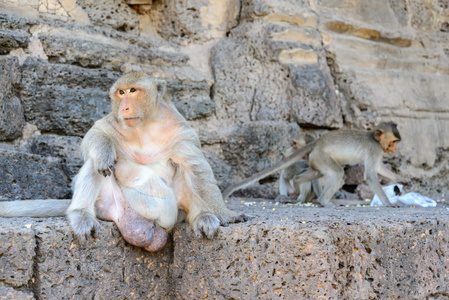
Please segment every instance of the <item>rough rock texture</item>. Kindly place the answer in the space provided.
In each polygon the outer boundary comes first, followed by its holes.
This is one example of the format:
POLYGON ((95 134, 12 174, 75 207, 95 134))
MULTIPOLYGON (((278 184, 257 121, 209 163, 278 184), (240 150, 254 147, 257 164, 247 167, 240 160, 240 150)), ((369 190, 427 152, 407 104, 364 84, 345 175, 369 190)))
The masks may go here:
POLYGON ((4 200, 21 199, 44 199, 48 198, 63 199, 70 196, 70 190, 68 177, 63 170, 60 159, 18 152, 5 149, 0 149, 0 160, 2 163, 0 170, 0 178, 3 178, 0 182, 0 201, 4 200))
POLYGON ((445 299, 449 296, 448 277, 449 261, 446 256, 449 238, 447 210, 441 203, 436 209, 384 208, 340 208, 328 209, 295 205, 284 205, 260 199, 254 200, 240 198, 230 200, 227 206, 251 215, 250 222, 221 227, 215 240, 197 239, 188 225, 180 222, 174 229, 171 242, 159 253, 151 254, 129 245, 122 239, 115 225, 109 222, 101 222, 102 228, 93 240, 82 246, 72 237, 66 220, 60 218, 40 219, 0 219, 0 295, 18 295, 24 299, 33 299, 31 295, 39 299, 123 299, 257 299, 445 299))
POLYGON ((25 124, 25 120, 24 116, 23 107, 17 94, 17 88, 20 82, 21 73, 20 70, 20 66, 16 57, 0 57, 0 140, 11 140, 21 136, 21 130, 25 124))
MULTIPOLYGON (((39 152, 27 139, 22 132, 28 123, 36 126, 41 135, 59 135, 61 139, 83 136, 93 123, 109 111, 108 89, 113 81, 125 72, 144 71, 167 79, 169 91, 178 109, 198 132, 205 151, 212 154, 214 170, 222 188, 280 160, 301 127, 311 139, 327 131, 344 127, 369 128, 380 121, 396 121, 403 137, 398 154, 386 159, 394 171, 413 179, 414 190, 439 198, 447 194, 448 150, 446 98, 447 93, 449 42, 447 35, 449 10, 444 1, 432 0, 426 4, 419 1, 383 0, 375 2, 360 0, 349 3, 344 1, 236 0, 150 1, 143 5, 127 5, 125 0, 82 1, 68 0, 28 1, 2 0, 0 18, 0 141, 17 146, 14 150, 62 159, 70 179, 80 166, 76 147, 67 148, 63 157, 55 152, 39 152)), ((267 188, 252 187, 241 195, 275 195, 277 188, 275 175, 262 182, 267 188)), ((361 176, 349 176, 344 189, 360 199, 365 196, 361 176)))
MULTIPOLYGON (((412 179, 414 184, 408 191, 418 192, 442 201, 449 192, 449 142, 447 96, 449 92, 449 5, 444 0, 349 0, 160 0, 130 5, 124 0, 0 0, 0 200, 48 198, 70 198, 70 182, 82 163, 79 146, 82 137, 95 121, 109 112, 108 90, 116 78, 129 71, 144 71, 167 80, 167 86, 175 105, 197 131, 205 153, 222 188, 267 167, 280 160, 301 128, 313 140, 327 131, 342 128, 368 129, 380 121, 397 121, 402 137, 398 153, 385 159, 393 171, 412 179)), ((342 208, 332 210, 267 204, 264 209, 242 208, 257 216, 251 223, 222 228, 217 241, 195 240, 185 224, 173 231, 174 241, 159 254, 149 255, 125 244, 112 224, 103 223, 104 229, 90 246, 80 247, 73 239, 64 220, 0 220, 0 298, 81 299, 237 298, 264 299, 282 298, 381 299, 449 299, 447 288, 446 210, 342 208)), ((352 205, 363 204, 373 193, 363 184, 362 168, 349 166, 346 170, 346 182, 337 196, 352 205)), ((235 195, 275 198, 277 194, 276 174, 235 195)))
MULTIPOLYGON (((170 243, 160 252, 151 254, 133 246, 128 245, 121 237, 116 227, 110 222, 102 222, 102 230, 96 233, 96 238, 85 245, 79 245, 72 235, 65 219, 54 218, 45 220, 33 219, 4 219, 0 220, 0 267, 1 273, 0 286, 10 287, 27 295, 31 293, 38 299, 110 299, 119 299, 125 296, 129 299, 165 299, 171 293, 169 277, 170 255, 174 248, 170 243)), ((9 288, 6 292, 12 293, 9 288)))

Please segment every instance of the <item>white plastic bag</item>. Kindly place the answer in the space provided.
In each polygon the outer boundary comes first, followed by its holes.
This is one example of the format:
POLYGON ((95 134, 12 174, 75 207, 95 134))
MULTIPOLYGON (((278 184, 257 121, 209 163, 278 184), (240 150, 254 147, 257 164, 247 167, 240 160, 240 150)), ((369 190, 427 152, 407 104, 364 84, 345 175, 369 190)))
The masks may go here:
MULTIPOLYGON (((391 186, 382 187, 391 203, 395 205, 403 205, 409 206, 413 205, 423 207, 436 207, 437 203, 435 200, 429 198, 422 195, 418 193, 408 193, 403 195, 399 195, 403 188, 403 185, 399 184, 389 185, 391 186)), ((371 202, 370 206, 384 206, 376 194, 371 202)))

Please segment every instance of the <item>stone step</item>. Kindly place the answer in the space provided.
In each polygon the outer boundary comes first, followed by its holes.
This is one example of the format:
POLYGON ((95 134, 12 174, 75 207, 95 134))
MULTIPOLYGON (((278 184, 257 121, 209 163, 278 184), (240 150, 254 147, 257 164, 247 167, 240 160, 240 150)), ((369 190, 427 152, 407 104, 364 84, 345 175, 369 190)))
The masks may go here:
POLYGON ((82 298, 115 299, 125 297, 129 299, 276 299, 391 299, 424 299, 431 296, 448 294, 449 266, 448 251, 449 219, 446 207, 441 201, 436 208, 387 208, 351 207, 327 208, 280 204, 268 200, 234 198, 227 201, 229 207, 253 216, 250 221, 221 228, 215 240, 197 239, 187 223, 178 224, 173 231, 169 244, 159 253, 149 253, 127 244, 121 237, 115 225, 110 222, 101 222, 102 228, 86 245, 81 245, 74 239, 65 218, 34 219, 26 218, 0 219, 0 296, 8 294, 24 299, 35 297, 41 299, 55 299, 82 298))

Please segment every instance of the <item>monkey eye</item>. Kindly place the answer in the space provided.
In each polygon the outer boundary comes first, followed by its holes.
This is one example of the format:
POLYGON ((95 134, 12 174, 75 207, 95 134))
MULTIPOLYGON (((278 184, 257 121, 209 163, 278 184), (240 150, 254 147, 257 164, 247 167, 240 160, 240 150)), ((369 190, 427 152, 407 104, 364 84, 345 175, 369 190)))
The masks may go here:
POLYGON ((124 90, 119 90, 119 94, 122 95, 125 93, 124 90))
POLYGON ((136 92, 136 89, 135 88, 131 88, 130 91, 132 93, 136 92))

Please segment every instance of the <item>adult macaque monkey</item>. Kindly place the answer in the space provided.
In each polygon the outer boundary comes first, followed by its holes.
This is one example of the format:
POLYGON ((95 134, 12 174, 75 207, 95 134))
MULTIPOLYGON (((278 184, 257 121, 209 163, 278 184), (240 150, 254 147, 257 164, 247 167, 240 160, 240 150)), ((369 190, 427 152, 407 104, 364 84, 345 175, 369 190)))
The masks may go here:
MULTIPOLYGON (((309 166, 305 160, 300 160, 291 164, 282 170, 280 174, 279 183, 279 194, 275 200, 275 201, 283 203, 291 203, 289 202, 302 203, 311 201, 314 196, 312 189, 312 182, 307 182, 299 183, 295 180, 295 176, 299 175, 303 173, 308 170, 309 166), (293 201, 289 196, 289 194, 295 195, 297 198, 293 201)), ((301 133, 293 139, 293 146, 286 150, 286 157, 292 154, 298 149, 306 144, 305 135, 304 133, 301 133)), ((313 183, 314 190, 316 189, 317 179, 313 183)))
MULTIPOLYGON (((178 207, 187 213, 187 218, 197 235, 213 238, 219 226, 234 222, 247 221, 247 216, 228 210, 225 205, 211 168, 201 152, 199 140, 195 132, 177 110, 169 98, 165 95, 166 85, 165 81, 149 76, 145 73, 130 73, 117 80, 110 90, 112 112, 94 124, 84 138, 81 146, 84 158, 84 164, 75 178, 73 199, 67 210, 67 216, 74 233, 81 239, 89 237, 94 229, 100 227, 96 217, 116 222, 124 238, 132 244, 142 247, 150 251, 156 251, 166 244, 166 232, 176 224, 178 207)), ((59 214, 52 211, 52 200, 47 207, 38 207, 42 214, 59 214)), ((10 216, 14 216, 14 209, 0 207, 0 216, 3 210, 10 216)), ((15 209, 16 215, 20 209, 15 209)))
POLYGON ((388 123, 381 123, 372 131, 348 130, 340 130, 327 133, 315 141, 310 143, 294 152, 293 154, 271 167, 254 175, 247 179, 226 189, 223 194, 226 199, 233 191, 247 186, 263 178, 288 166, 308 154, 308 163, 311 168, 299 175, 295 176, 295 180, 299 183, 311 181, 323 177, 326 183, 323 190, 318 197, 318 202, 324 206, 333 206, 330 202, 331 198, 339 188, 344 174, 343 166, 364 163, 365 167, 365 171, 364 178, 367 183, 374 193, 378 195, 384 206, 391 205, 377 178, 377 173, 391 180, 404 184, 410 184, 410 180, 399 176, 393 173, 384 167, 382 163, 382 158, 383 152, 390 154, 396 153, 397 145, 401 138, 396 124, 388 123))

